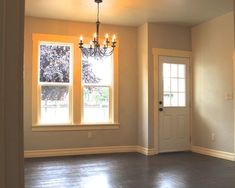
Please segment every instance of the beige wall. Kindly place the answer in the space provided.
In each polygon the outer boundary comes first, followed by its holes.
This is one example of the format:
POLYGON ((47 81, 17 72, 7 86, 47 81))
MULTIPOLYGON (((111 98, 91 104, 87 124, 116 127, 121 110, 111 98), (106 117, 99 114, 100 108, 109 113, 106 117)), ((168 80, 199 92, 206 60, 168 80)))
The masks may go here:
POLYGON ((148 50, 149 52, 148 45, 148 23, 147 23, 139 27, 138 28, 138 37, 137 41, 138 51, 138 145, 145 147, 148 147, 148 50))
POLYGON ((154 74, 153 69, 153 59, 152 48, 160 48, 182 50, 191 51, 191 31, 189 27, 178 26, 174 25, 157 23, 146 23, 138 28, 138 51, 139 83, 139 98, 139 125, 138 144, 145 147, 152 148, 154 147, 154 133, 153 129, 154 125, 154 110, 153 106, 154 96, 154 91, 153 78, 154 74))
POLYGON ((148 63, 149 61, 148 68, 149 72, 148 73, 148 96, 149 100, 148 102, 149 104, 148 108, 149 114, 149 128, 148 132, 149 138, 148 136, 149 142, 149 147, 154 147, 154 133, 153 129, 154 119, 154 83, 153 85, 154 79, 153 58, 152 49, 155 48, 160 48, 169 49, 180 50, 191 51, 191 31, 189 27, 179 26, 167 24, 157 23, 149 23, 148 30, 148 63))
MULTIPOLYGON (((32 43, 31 39, 32 33, 58 34, 79 36, 81 34, 87 33, 87 37, 91 36, 95 28, 94 24, 42 19, 26 17, 25 36, 25 99, 27 99, 25 103, 24 117, 25 121, 25 150, 42 149, 73 148, 80 147, 98 146, 121 145, 138 145, 151 148, 154 146, 153 123, 153 61, 152 48, 161 48, 191 51, 191 29, 187 27, 157 23, 147 23, 137 28, 120 26, 102 25, 101 29, 110 33, 117 33, 120 41, 119 58, 119 114, 121 126, 119 130, 93 131, 93 138, 87 139, 87 131, 49 132, 31 132, 31 104, 28 102, 31 97, 31 75, 32 43)), ((229 139, 229 143, 233 143, 233 102, 224 100, 224 93, 233 91, 232 85, 231 50, 233 47, 233 24, 230 23, 234 20, 231 13, 211 21, 197 26, 192 29, 193 46, 195 63, 194 72, 194 84, 195 88, 194 97, 194 130, 193 140, 195 145, 228 151, 232 151, 233 144, 227 144, 223 147, 224 139, 229 139), (202 103, 203 96, 210 96, 210 100, 202 103), (215 108, 215 105, 211 109, 209 101, 215 103, 220 113, 215 108), (215 133, 216 137, 214 142, 211 141, 211 133, 215 133), (211 121, 202 117, 203 113, 208 114, 211 121), (214 80, 218 81, 216 85, 210 84, 214 80)))
POLYGON ((119 52, 119 115, 120 129, 116 130, 106 130, 92 131, 93 138, 88 139, 88 131, 77 131, 55 132, 32 132, 31 127, 32 125, 31 120, 32 112, 31 103, 32 53, 32 33, 39 33, 63 35, 78 36, 82 35, 86 37, 92 37, 95 30, 95 24, 53 20, 28 17, 25 18, 25 39, 24 82, 24 124, 25 150, 48 149, 73 148, 83 147, 125 145, 137 145, 137 118, 138 114, 137 85, 137 45, 136 41, 137 37, 137 28, 133 27, 102 25, 100 30, 111 34, 113 33, 117 34, 120 43, 119 52))
MULTIPOLYGON (((163 48, 167 49, 186 50, 190 50, 192 49, 191 40, 191 32, 190 27, 187 27, 169 24, 157 23, 149 23, 149 47, 152 48, 163 48)), ((151 54, 152 56, 152 52, 151 50, 151 54)))
POLYGON ((232 60, 234 45, 234 17, 232 12, 205 23, 199 25, 192 28, 193 65, 193 76, 194 94, 193 107, 193 144, 198 146, 229 152, 233 152, 234 148, 234 111, 233 100, 225 100, 225 93, 233 93, 233 60, 232 60), (210 139, 213 132, 215 135, 215 140, 210 139))
POLYGON ((92 36, 95 28, 95 24, 63 21, 26 17, 25 32, 25 100, 25 108, 24 112, 25 128, 25 150, 44 149, 72 148, 77 147, 101 146, 118 145, 133 145, 138 144, 145 147, 153 147, 153 94, 152 47, 175 49, 189 50, 191 45, 190 36, 190 31, 188 28, 171 25, 157 24, 145 24, 139 28, 102 25, 101 30, 111 33, 117 33, 120 41, 119 58, 119 114, 121 126, 120 130, 100 131, 93 131, 93 138, 87 139, 87 131, 55 132, 32 132, 31 127, 31 104, 27 101, 31 101, 31 91, 32 47, 32 33, 58 34, 79 36, 85 33, 88 37, 92 36), (137 45, 138 47, 138 56, 137 53, 137 45))

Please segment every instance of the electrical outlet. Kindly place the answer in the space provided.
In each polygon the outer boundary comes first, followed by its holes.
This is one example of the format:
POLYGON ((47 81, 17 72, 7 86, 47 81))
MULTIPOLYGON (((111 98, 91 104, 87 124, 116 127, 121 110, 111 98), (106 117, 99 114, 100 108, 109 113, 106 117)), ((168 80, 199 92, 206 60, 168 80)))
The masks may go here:
POLYGON ((215 133, 212 133, 211 136, 211 141, 215 141, 215 133))
POLYGON ((88 138, 92 138, 92 132, 88 132, 88 138))

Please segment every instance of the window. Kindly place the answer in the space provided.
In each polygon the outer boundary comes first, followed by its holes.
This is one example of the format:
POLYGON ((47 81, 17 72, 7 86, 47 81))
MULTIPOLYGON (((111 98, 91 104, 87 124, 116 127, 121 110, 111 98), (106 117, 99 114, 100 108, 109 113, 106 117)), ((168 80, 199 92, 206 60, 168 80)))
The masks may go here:
POLYGON ((118 109, 117 102, 117 54, 100 59, 92 58, 93 57, 86 58, 82 57, 78 44, 79 39, 75 37, 58 36, 38 34, 33 34, 33 62, 32 89, 33 125, 34 127, 59 126, 70 126, 74 127, 104 125, 113 125, 118 124, 117 109, 118 109))
POLYGON ((71 101, 72 91, 71 93, 72 85, 72 78, 71 74, 72 66, 72 47, 70 44, 54 43, 42 42, 39 43, 39 65, 38 69, 39 79, 38 81, 40 102, 40 114, 39 119, 40 123, 50 123, 48 124, 57 123, 71 123, 70 114, 71 101))
POLYGON ((185 107, 186 103, 186 73, 186 66, 185 64, 163 63, 163 82, 164 100, 163 98, 164 103, 164 107, 185 107))
POLYGON ((101 60, 97 59, 93 57, 87 58, 82 58, 82 74, 83 106, 83 122, 110 122, 111 119, 110 114, 111 110, 112 88, 113 62, 113 56, 108 56, 110 57, 105 57, 101 60), (105 74, 103 73, 105 69, 105 74))

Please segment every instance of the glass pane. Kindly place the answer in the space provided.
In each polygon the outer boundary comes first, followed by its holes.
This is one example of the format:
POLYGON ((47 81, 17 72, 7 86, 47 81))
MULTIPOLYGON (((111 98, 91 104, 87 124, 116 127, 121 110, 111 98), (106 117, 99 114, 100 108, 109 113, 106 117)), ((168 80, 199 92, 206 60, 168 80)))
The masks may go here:
POLYGON ((41 122, 44 123, 50 123, 48 124, 55 123, 68 123, 69 121, 69 87, 65 86, 42 86, 41 89, 41 122))
POLYGON ((170 77, 170 64, 166 63, 163 63, 163 77, 170 77))
POLYGON ((179 88, 178 92, 185 92, 185 79, 178 79, 179 84, 179 88))
POLYGON ((179 72, 178 73, 178 77, 181 78, 185 78, 185 65, 181 64, 179 64, 178 67, 179 72))
POLYGON ((99 87, 89 86, 85 86, 83 90, 84 107, 83 116, 83 121, 86 122, 92 123, 93 122, 108 122, 109 120, 109 87, 99 87))
POLYGON ((186 88, 186 66, 185 64, 167 63, 163 63, 163 92, 164 92, 163 96, 164 106, 169 107, 177 107, 177 106, 181 107, 186 105, 186 98, 185 100, 186 94, 185 96, 186 88))
POLYGON ((171 100, 171 106, 178 106, 178 93, 172 93, 171 97, 172 95, 171 100))
POLYGON ((164 86, 164 91, 167 92, 167 91, 170 92, 171 87, 170 86, 171 82, 170 84, 170 78, 164 78, 163 83, 164 81, 164 85, 163 88, 164 86))
POLYGON ((164 107, 171 106, 171 94, 169 93, 164 93, 163 105, 164 107))
POLYGON ((171 64, 171 77, 176 77, 174 78, 178 77, 178 67, 177 66, 179 65, 175 64, 171 64))
POLYGON ((179 93, 179 104, 177 105, 182 106, 186 106, 186 104, 185 93, 179 93))
POLYGON ((40 45, 40 50, 39 54, 40 60, 40 82, 52 82, 69 83, 70 81, 70 74, 71 54, 71 47, 70 45, 58 44, 51 44, 43 43, 41 44, 40 45))
POLYGON ((83 57, 82 60, 82 79, 84 84, 96 84, 107 85, 111 85, 112 79, 112 56, 106 56, 108 57, 99 58, 99 59, 92 57, 87 58, 83 57))
POLYGON ((178 92, 178 79, 173 78, 172 80, 171 78, 171 92, 178 92))

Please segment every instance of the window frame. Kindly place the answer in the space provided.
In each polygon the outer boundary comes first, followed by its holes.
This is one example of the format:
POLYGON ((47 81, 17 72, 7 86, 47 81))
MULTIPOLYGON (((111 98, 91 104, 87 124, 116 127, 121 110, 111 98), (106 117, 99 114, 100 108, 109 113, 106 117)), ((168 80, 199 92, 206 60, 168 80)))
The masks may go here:
MULTIPOLYGON (((42 34, 34 33, 32 35, 33 46, 32 61, 32 131, 49 131, 84 130, 117 129, 119 128, 118 115, 118 46, 115 48, 113 56, 113 81, 112 86, 110 86, 111 93, 110 98, 110 122, 104 123, 86 123, 82 122, 83 112, 83 97, 82 72, 82 57, 81 52, 78 46, 79 37, 59 35, 42 34), (42 41, 50 43, 67 44, 71 45, 71 58, 72 62, 70 70, 73 71, 69 74, 72 76, 71 79, 70 95, 69 99, 71 104, 69 104, 70 108, 70 122, 66 123, 58 123, 54 124, 46 123, 40 123, 40 115, 41 111, 40 100, 40 86, 38 70, 39 64, 39 45, 42 41)), ((87 38, 83 38, 85 42, 88 41, 87 38)), ((47 85, 51 85, 50 83, 47 85)))

